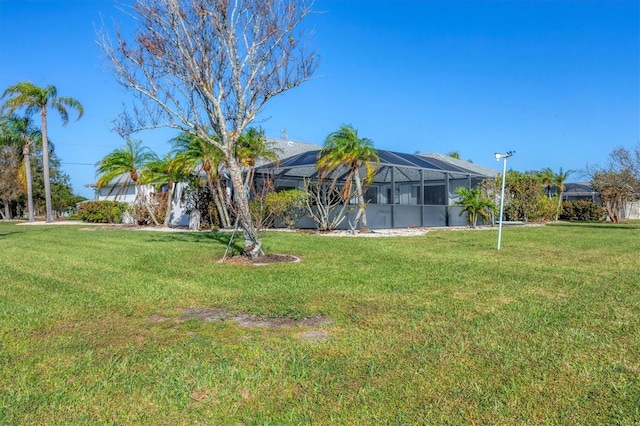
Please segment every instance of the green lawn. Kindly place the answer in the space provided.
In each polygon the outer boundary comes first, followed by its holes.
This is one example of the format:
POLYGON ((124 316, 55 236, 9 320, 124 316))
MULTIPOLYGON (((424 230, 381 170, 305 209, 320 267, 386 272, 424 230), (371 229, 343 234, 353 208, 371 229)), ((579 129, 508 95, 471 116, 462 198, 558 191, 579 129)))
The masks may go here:
POLYGON ((497 230, 460 232, 432 231, 422 237, 344 238, 273 232, 263 237, 266 251, 301 255, 303 262, 260 266, 217 264, 229 235, 120 231, 84 231, 81 226, 20 226, 5 222, 0 225, 0 424, 146 424, 150 425, 359 424, 527 424, 640 425, 640 223, 617 225, 589 224, 503 229, 501 252, 496 250, 497 230), (331 324, 279 328, 245 327, 232 320, 208 321, 181 318, 179 309, 224 308, 231 316, 244 314, 299 319, 321 315, 332 318, 331 324), (306 340, 303 333, 316 331, 324 339, 306 340))

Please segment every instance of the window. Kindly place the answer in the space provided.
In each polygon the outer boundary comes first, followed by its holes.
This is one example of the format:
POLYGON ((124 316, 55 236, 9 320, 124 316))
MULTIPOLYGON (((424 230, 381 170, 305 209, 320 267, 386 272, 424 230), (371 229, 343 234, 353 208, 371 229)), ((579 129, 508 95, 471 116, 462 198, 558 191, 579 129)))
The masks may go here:
POLYGON ((424 205, 447 205, 445 193, 445 185, 424 185, 424 205))

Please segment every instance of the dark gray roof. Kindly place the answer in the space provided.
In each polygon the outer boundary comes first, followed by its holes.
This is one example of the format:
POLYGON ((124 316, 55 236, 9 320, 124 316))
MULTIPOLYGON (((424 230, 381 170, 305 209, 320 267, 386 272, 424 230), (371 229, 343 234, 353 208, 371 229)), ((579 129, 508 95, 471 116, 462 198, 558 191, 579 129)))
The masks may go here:
MULTIPOLYGON (((493 177, 497 175, 496 171, 479 166, 459 159, 457 163, 446 161, 436 156, 416 155, 383 150, 375 150, 380 160, 380 166, 374 182, 390 182, 391 176, 391 169, 395 170, 394 181, 399 182, 420 181, 421 171, 424 180, 434 180, 443 179, 446 173, 455 178, 478 177, 478 178, 493 177)), ((317 174, 316 165, 319 149, 307 151, 280 161, 278 165, 266 164, 258 168, 258 172, 273 172, 275 176, 282 178, 287 177, 292 178, 315 177, 317 174)))
POLYGON ((450 167, 461 168, 459 169, 472 171, 487 177, 497 177, 500 173, 499 171, 472 163, 472 162, 454 158, 446 155, 435 153, 428 154, 419 154, 419 156, 427 158, 432 161, 441 164, 446 164, 450 167))

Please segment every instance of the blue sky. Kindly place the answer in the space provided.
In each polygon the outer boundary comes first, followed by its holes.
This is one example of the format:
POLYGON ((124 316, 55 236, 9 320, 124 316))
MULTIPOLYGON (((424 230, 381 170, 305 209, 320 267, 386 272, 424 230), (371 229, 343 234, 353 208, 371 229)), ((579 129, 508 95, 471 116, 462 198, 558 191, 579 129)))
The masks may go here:
MULTIPOLYGON (((516 150, 508 165, 515 170, 582 170, 588 164, 606 164, 608 154, 617 146, 634 147, 640 140, 640 3, 636 0, 439 1, 399 0, 316 0, 315 13, 305 23, 314 30, 313 44, 322 61, 314 79, 268 103, 255 126, 261 126, 270 137, 279 137, 286 128, 289 139, 320 144, 340 124, 353 124, 361 136, 371 138, 377 148, 411 153, 460 152, 463 159, 500 170, 493 153, 516 150)), ((85 106, 85 117, 63 128, 58 117, 51 113, 49 133, 77 194, 93 197, 84 185, 95 180, 95 162, 124 143, 109 124, 129 98, 104 69, 95 31, 103 18, 109 28, 115 23, 129 25, 110 0, 0 0, 0 90, 25 79, 39 85, 54 84, 60 96, 73 96, 85 106)), ((159 130, 135 135, 161 155, 168 151, 172 131, 159 130)), ((577 172, 569 180, 581 180, 577 172)))

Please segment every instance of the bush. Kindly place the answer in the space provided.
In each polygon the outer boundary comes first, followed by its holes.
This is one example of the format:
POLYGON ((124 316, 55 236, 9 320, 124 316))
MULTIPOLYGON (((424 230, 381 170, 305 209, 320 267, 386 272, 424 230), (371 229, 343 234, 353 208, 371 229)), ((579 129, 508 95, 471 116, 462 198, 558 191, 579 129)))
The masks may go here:
MULTIPOLYGON (((155 217, 159 224, 163 224, 167 208, 166 204, 168 195, 167 191, 160 193, 150 193, 148 203, 153 212, 155 217)), ((134 205, 132 217, 137 225, 150 226, 155 225, 147 208, 139 196, 134 205)))
POLYGON ((287 228, 291 229, 299 219, 300 220, 305 214, 305 204, 307 195, 304 191, 296 189, 291 189, 278 192, 269 193, 266 197, 266 203, 268 211, 273 215, 275 219, 281 221, 287 228))
POLYGON ((129 206, 127 203, 114 201, 93 201, 79 204, 78 211, 79 218, 83 221, 91 223, 121 223, 124 215, 129 210, 129 206))
POLYGON ((563 209, 559 219, 571 221, 598 221, 602 219, 603 215, 603 208, 590 200, 577 200, 575 201, 565 201, 563 204, 563 209))

